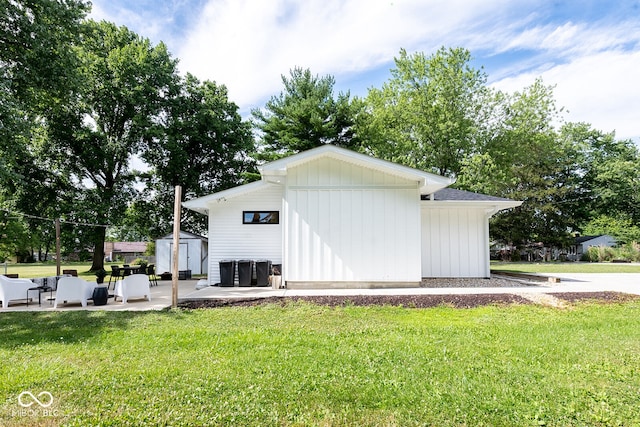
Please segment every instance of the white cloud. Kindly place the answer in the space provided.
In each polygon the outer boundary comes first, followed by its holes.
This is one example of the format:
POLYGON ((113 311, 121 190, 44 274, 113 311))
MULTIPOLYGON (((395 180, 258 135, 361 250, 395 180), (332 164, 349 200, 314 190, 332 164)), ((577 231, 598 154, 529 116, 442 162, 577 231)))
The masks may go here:
POLYGON ((418 0, 349 0, 310 0, 299 2, 282 0, 266 1, 238 0, 231 1, 211 0, 204 9, 197 24, 186 38, 178 53, 182 70, 191 72, 203 79, 210 79, 228 85, 231 99, 244 107, 261 102, 268 96, 279 93, 282 88, 280 75, 287 75, 294 66, 310 68, 313 73, 349 76, 390 62, 402 47, 430 52, 447 43, 445 36, 458 31, 461 40, 466 38, 464 29, 484 19, 495 18, 491 13, 508 0, 471 4, 463 0, 445 0, 426 2, 418 0))
MULTIPOLYGON (((621 7, 590 2, 590 6, 602 8, 602 18, 565 20, 554 15, 559 5, 548 0, 489 0, 474 2, 462 0, 173 0, 156 3, 152 0, 94 0, 93 18, 112 20, 156 41, 164 40, 173 54, 180 59, 180 69, 227 86, 230 98, 246 113, 252 107, 261 106, 269 96, 277 94, 282 90, 281 75, 288 75, 291 68, 299 66, 321 75, 330 74, 341 80, 354 82, 372 75, 371 71, 391 68, 400 48, 431 54, 441 46, 468 48, 482 65, 483 56, 495 63, 490 76, 495 86, 508 91, 522 90, 540 76, 546 84, 556 85, 555 93, 558 105, 568 108, 567 120, 589 122, 602 131, 616 130, 619 137, 640 137, 639 106, 640 84, 636 76, 640 67, 640 22, 621 7)), ((369 81, 364 87, 380 86, 382 81, 369 81)))
POLYGON ((518 91, 530 85, 538 77, 542 77, 545 84, 555 86, 554 93, 558 107, 566 108, 565 120, 590 123, 597 129, 607 132, 615 131, 618 138, 640 138, 640 124, 638 120, 640 113, 640 81, 636 78, 640 66, 640 21, 620 21, 614 25, 599 23, 592 25, 567 23, 556 28, 548 25, 536 27, 529 31, 525 31, 511 41, 509 49, 530 49, 535 51, 523 65, 530 66, 528 70, 519 70, 512 64, 508 65, 509 69, 503 71, 503 77, 494 82, 493 86, 508 92, 518 91))
POLYGON ((616 136, 623 139, 640 137, 639 121, 640 111, 640 82, 637 77, 640 66, 640 51, 631 52, 621 51, 605 51, 577 58, 567 63, 553 66, 545 70, 536 70, 495 82, 493 86, 505 91, 512 92, 531 85, 536 77, 541 76, 545 84, 557 86, 554 92, 558 107, 565 107, 568 111, 564 118, 569 121, 590 123, 595 128, 605 132, 616 131, 616 136))

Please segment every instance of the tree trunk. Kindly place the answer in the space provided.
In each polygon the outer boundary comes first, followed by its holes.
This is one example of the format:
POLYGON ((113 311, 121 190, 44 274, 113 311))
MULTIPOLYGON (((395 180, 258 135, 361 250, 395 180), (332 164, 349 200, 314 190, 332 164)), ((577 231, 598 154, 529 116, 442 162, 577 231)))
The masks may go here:
POLYGON ((94 248, 92 264, 90 271, 96 271, 104 268, 104 244, 106 236, 106 227, 96 227, 95 233, 94 248))

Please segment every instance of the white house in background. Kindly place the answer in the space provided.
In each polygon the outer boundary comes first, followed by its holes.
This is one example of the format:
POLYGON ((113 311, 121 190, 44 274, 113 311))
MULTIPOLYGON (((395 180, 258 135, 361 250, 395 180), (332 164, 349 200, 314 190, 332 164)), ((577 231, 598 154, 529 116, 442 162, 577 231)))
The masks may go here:
MULTIPOLYGON (((208 239, 192 233, 181 231, 179 238, 178 271, 191 270, 192 275, 207 273, 209 267, 208 258, 208 239)), ((156 240, 156 273, 159 274, 172 271, 173 253, 173 234, 170 234, 156 240)))
POLYGON ((367 287, 408 287, 419 286, 423 277, 489 277, 489 218, 498 211, 518 206, 521 202, 446 188, 453 180, 330 145, 326 145, 259 166, 262 180, 184 202, 184 207, 209 216, 209 255, 208 278, 211 285, 220 282, 219 261, 230 259, 269 259, 275 264, 282 264, 282 279, 288 288, 367 287))
POLYGON ((590 247, 594 246, 597 247, 601 246, 612 247, 616 245, 616 241, 611 235, 599 235, 595 236, 580 236, 576 237, 575 242, 572 246, 569 247, 568 259, 575 261, 579 261, 582 259, 582 255, 586 253, 590 247))

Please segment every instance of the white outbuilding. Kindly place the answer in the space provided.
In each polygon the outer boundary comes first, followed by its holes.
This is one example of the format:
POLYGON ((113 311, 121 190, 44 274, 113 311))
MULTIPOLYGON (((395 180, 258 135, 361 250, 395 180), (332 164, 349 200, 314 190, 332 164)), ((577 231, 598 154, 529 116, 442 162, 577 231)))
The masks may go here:
MULTIPOLYGON (((181 231, 179 238, 178 271, 190 271, 192 275, 207 274, 209 266, 208 259, 208 239, 192 233, 181 231)), ((156 240, 156 273, 159 274, 172 271, 173 253, 173 234, 168 235, 156 240)))
POLYGON ((454 183, 451 179, 375 158, 331 145, 326 145, 260 166, 261 180, 185 202, 184 207, 209 216, 208 280, 211 285, 220 281, 219 261, 234 259, 267 259, 282 266, 282 281, 288 288, 369 287, 404 287, 419 286, 423 277, 489 277, 489 218, 498 211, 518 206, 521 202, 446 188, 454 183))

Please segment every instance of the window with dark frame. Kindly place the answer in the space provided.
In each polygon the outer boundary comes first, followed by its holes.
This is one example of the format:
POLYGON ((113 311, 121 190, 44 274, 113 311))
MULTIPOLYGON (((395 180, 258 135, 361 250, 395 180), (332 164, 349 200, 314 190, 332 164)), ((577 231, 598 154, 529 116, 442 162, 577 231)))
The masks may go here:
POLYGON ((279 224, 279 211, 243 211, 243 224, 279 224))

